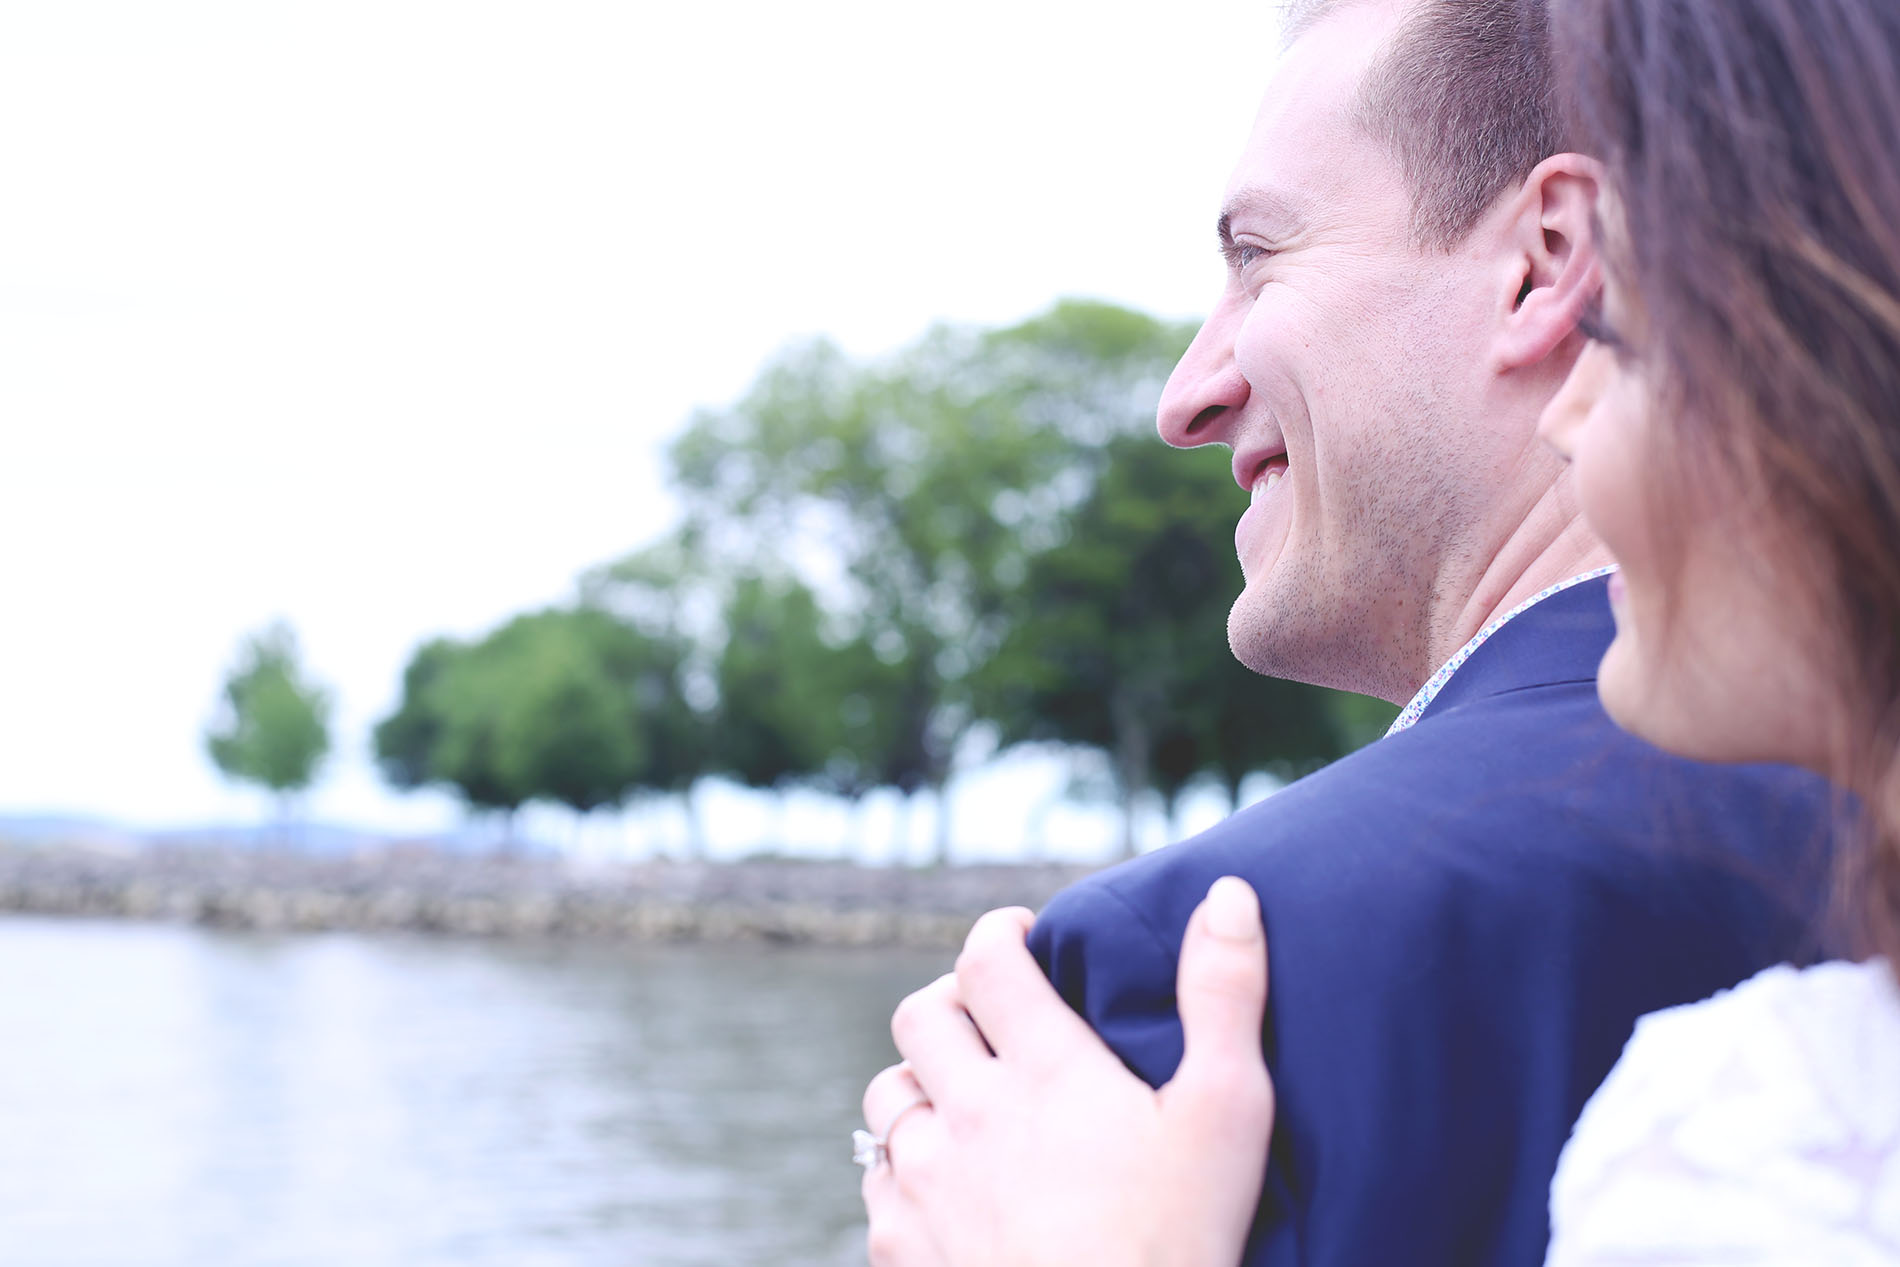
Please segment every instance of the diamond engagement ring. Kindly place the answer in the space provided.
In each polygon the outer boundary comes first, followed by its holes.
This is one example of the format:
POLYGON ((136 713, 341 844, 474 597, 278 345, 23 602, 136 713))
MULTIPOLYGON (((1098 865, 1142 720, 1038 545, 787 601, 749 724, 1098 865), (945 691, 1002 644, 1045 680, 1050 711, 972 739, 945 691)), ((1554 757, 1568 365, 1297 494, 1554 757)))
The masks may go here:
POLYGON ((913 1110, 930 1104, 928 1097, 919 1097, 901 1109, 891 1121, 881 1137, 861 1128, 852 1132, 853 1161, 868 1171, 890 1160, 889 1141, 898 1123, 907 1114, 913 1110))

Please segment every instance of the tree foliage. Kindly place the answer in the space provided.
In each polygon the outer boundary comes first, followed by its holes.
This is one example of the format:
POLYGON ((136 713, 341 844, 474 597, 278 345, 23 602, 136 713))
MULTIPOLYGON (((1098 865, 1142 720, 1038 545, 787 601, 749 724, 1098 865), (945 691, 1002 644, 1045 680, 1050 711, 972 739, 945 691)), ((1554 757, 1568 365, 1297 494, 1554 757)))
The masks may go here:
POLYGON ((755 788, 772 789, 814 779, 823 768, 835 739, 837 709, 824 668, 828 647, 820 633, 820 613, 810 590, 793 580, 747 576, 736 583, 726 613, 726 637, 715 668, 718 697, 711 748, 713 768, 755 788))
MULTIPOLYGON (((1146 426, 1167 369, 1185 343, 1186 332, 1104 304, 1069 303, 1032 322, 988 334, 940 327, 886 362, 854 367, 835 346, 819 341, 788 350, 733 409, 700 413, 672 451, 676 477, 687 493, 700 538, 742 556, 769 540, 787 567, 809 553, 827 558, 854 644, 866 689, 851 693, 853 711, 884 746, 873 761, 860 761, 852 783, 874 777, 906 794, 929 788, 941 799, 961 743, 980 718, 975 696, 977 676, 1007 638, 1011 598, 1038 552, 1059 535, 1064 516, 1086 492, 1098 463, 1088 455, 1087 438, 1146 426)), ((939 854, 949 824, 939 811, 939 854)))
POLYGON ((304 676, 294 631, 279 621, 245 638, 223 685, 218 712, 205 733, 206 748, 215 766, 230 779, 258 784, 282 799, 309 787, 329 749, 330 693, 304 676))
POLYGON ((879 786, 899 786, 907 763, 898 743, 918 728, 905 725, 905 667, 879 655, 864 635, 839 636, 809 587, 790 576, 749 574, 735 578, 724 613, 725 637, 715 665, 717 698, 709 767, 756 788, 781 788, 799 783, 855 800, 879 786))
MULTIPOLYGON (((1136 808, 1152 792, 1171 813, 1185 788, 1208 781, 1234 797, 1250 772, 1298 773, 1377 733, 1390 707, 1258 677, 1235 662, 1225 643, 1226 611, 1241 583, 1231 536, 1241 506, 1222 463, 1165 449, 1151 435, 1154 404, 1192 329, 1101 303, 1069 301, 1017 326, 986 331, 940 326, 891 356, 860 363, 824 340, 787 348, 733 406, 696 413, 669 456, 686 515, 675 535, 586 575, 578 605, 519 616, 472 643, 439 638, 418 648, 405 671, 402 703, 375 731, 377 757, 395 786, 449 785, 471 806, 509 810, 531 799, 557 800, 582 812, 639 794, 679 795, 692 818, 694 784, 713 773, 762 790, 808 786, 856 800, 876 788, 943 794, 969 737, 987 723, 1005 745, 1035 741, 1098 748, 1111 756, 1131 847, 1136 808)), ((939 857, 949 821, 938 812, 939 857)))
POLYGON ((668 751, 682 729, 679 648, 649 637, 600 608, 583 605, 518 615, 473 644, 438 638, 418 648, 405 670, 403 693, 397 709, 376 728, 373 745, 386 776, 398 787, 447 786, 472 808, 511 812, 530 800, 545 799, 582 813, 622 802, 637 789, 671 789, 684 779, 678 751, 668 751))
POLYGON ((1124 850, 1134 849, 1134 816, 1140 794, 1156 790, 1171 811, 1180 793, 1198 777, 1217 780, 1233 798, 1244 775, 1263 768, 1288 771, 1338 755, 1343 748, 1328 692, 1255 675, 1234 660, 1225 639, 1226 613, 1241 580, 1232 545, 1235 502, 1217 495, 1227 483, 1224 465, 1199 454, 1162 450, 1147 438, 1121 435, 1106 442, 1103 471, 1061 542, 1037 556, 1018 594, 1008 640, 986 673, 985 709, 998 723, 1004 742, 1056 741, 1100 748, 1111 757, 1124 812, 1124 850))
POLYGON ((450 668, 466 650, 465 644, 440 636, 417 647, 404 669, 400 700, 396 710, 374 728, 371 745, 384 778, 394 787, 407 792, 448 780, 441 770, 436 752, 445 724, 442 680, 450 668))

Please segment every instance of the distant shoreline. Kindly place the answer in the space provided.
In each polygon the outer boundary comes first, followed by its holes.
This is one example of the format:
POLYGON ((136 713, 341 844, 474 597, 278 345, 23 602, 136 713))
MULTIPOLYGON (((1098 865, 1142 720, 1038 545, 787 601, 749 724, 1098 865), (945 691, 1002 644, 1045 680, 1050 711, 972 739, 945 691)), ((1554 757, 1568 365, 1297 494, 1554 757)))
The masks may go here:
POLYGON ((1041 906, 1055 892, 1096 868, 1046 864, 877 869, 838 862, 759 860, 715 864, 671 861, 583 864, 547 858, 471 857, 408 849, 341 858, 272 850, 162 846, 124 853, 55 846, 0 846, 0 912, 163 921, 266 931, 400 931, 471 937, 527 937, 955 948, 980 913, 1001 905, 1041 906))

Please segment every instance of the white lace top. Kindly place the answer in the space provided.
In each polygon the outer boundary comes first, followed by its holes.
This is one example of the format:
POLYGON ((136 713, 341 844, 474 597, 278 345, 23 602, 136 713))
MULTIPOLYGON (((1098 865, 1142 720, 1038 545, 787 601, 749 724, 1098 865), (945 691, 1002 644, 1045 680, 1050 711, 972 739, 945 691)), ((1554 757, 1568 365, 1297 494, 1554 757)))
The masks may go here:
POLYGON ((1800 971, 1778 966, 1708 1000, 1644 1017, 1612 1072, 1586 1107, 1559 1161, 1551 1197, 1553 1237, 1546 1267, 1853 1267, 1900 1263, 1900 991, 1883 960, 1863 964, 1831 963, 1800 971))

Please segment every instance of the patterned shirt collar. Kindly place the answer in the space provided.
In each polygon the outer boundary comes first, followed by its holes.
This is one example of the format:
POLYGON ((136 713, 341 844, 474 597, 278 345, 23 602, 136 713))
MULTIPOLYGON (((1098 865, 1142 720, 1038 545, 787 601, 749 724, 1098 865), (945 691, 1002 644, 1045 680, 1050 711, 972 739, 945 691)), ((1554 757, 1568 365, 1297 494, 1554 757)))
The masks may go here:
POLYGON ((1401 712, 1386 732, 1387 736, 1406 730, 1416 723, 1443 688, 1476 650, 1510 621, 1543 600, 1572 587, 1607 575, 1616 570, 1616 565, 1609 565, 1562 581, 1535 594, 1487 624, 1446 662, 1419 690, 1401 712))

